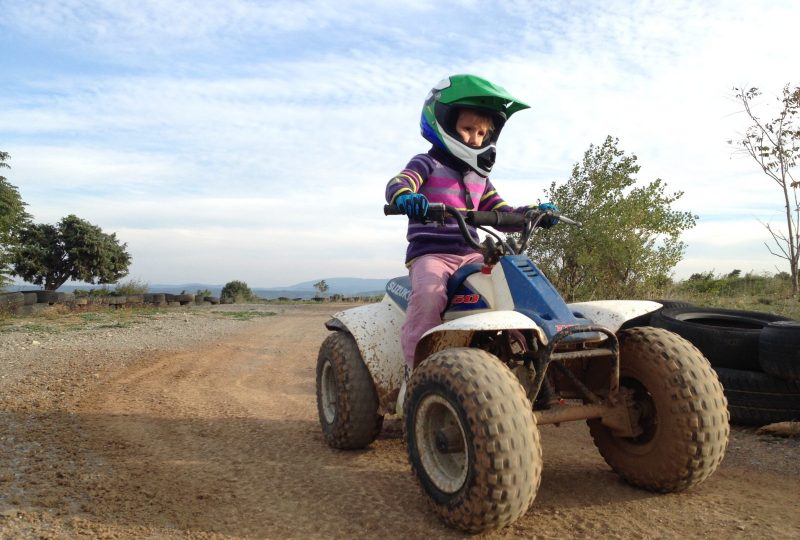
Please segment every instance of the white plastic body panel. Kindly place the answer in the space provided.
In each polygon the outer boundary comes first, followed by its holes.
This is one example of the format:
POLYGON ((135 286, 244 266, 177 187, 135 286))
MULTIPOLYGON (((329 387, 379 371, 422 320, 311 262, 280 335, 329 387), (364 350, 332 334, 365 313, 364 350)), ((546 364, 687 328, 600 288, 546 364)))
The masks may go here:
POLYGON ((425 333, 417 346, 415 354, 415 365, 435 352, 447 348, 468 346, 475 332, 491 330, 533 330, 543 344, 547 340, 541 328, 530 318, 516 311, 492 311, 469 315, 443 323, 425 333))
POLYGON ((405 315, 387 295, 382 302, 358 307, 336 313, 333 317, 342 323, 353 336, 361 353, 362 358, 373 379, 379 400, 379 414, 393 413, 397 395, 403 379, 404 358, 400 341, 400 331, 405 315))
MULTIPOLYGON (((378 396, 380 414, 390 414, 395 412, 395 406, 403 378, 404 359, 400 339, 400 333, 405 314, 387 294, 381 302, 358 307, 335 313, 334 318, 354 337, 366 366, 372 376, 378 396)), ((518 312, 508 309, 496 310, 499 305, 513 307, 510 296, 499 284, 506 284, 501 269, 497 265, 492 272, 500 275, 474 274, 468 278, 470 286, 484 296, 492 289, 495 310, 474 312, 451 319, 425 333, 417 347, 415 355, 416 364, 434 352, 451 347, 468 346, 476 332, 498 330, 532 330, 543 345, 548 341, 543 331, 534 321, 518 312)), ((567 304, 572 311, 615 332, 628 320, 660 308, 661 304, 649 301, 608 300, 567 304)))
POLYGON ((600 301, 592 301, 567 304, 571 311, 591 320, 596 324, 602 325, 616 333, 621 325, 631 319, 662 308, 660 303, 650 301, 628 300, 604 300, 600 301))
POLYGON ((498 311, 513 310, 514 304, 502 267, 497 265, 492 268, 491 274, 485 274, 477 272, 468 276, 464 282, 468 287, 476 292, 489 307, 483 310, 472 310, 464 312, 454 311, 449 311, 444 314, 444 320, 447 321, 466 316, 472 316, 478 313, 488 313, 498 311))

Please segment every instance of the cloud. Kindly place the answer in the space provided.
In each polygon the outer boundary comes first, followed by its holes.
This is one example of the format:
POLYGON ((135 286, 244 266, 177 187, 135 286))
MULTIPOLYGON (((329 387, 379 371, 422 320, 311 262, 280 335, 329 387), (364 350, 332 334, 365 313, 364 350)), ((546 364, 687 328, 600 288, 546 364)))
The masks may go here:
POLYGON ((503 130, 493 180, 504 197, 515 205, 539 199, 550 182, 563 182, 591 144, 600 145, 608 134, 619 138, 623 151, 639 156, 641 182, 662 178, 670 190, 685 192, 677 207, 701 215, 698 227, 685 236, 690 248, 683 266, 748 259, 756 266, 766 257, 749 231, 763 231, 757 220, 780 219, 780 198, 756 167, 725 143, 748 126, 730 92, 733 85, 757 85, 774 95, 785 82, 785 51, 791 50, 798 9, 791 3, 710 2, 503 2, 488 10, 483 2, 405 2, 388 9, 364 1, 254 2, 141 2, 67 0, 57 3, 5 2, 0 45, 10 51, 8 81, 0 91, 0 136, 12 157, 10 175, 38 220, 53 222, 70 212, 129 236, 136 268, 147 281, 224 279, 237 264, 257 287, 293 283, 301 266, 304 280, 322 277, 335 270, 342 275, 403 271, 404 227, 380 214, 385 182, 427 145, 417 133, 422 98, 433 84, 450 72, 475 72, 497 82, 533 107, 514 116, 503 130), (187 267, 199 275, 182 279, 187 267), (224 261, 213 255, 226 248, 224 261))

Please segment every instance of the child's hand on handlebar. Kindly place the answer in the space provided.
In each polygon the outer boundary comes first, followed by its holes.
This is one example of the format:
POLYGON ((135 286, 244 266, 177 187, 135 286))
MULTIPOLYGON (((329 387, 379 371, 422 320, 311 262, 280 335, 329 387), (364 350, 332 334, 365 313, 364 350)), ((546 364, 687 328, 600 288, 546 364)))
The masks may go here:
POLYGON ((417 193, 409 193, 398 196, 393 203, 400 209, 402 213, 406 215, 411 219, 420 219, 426 216, 429 206, 429 202, 424 195, 417 193))
MULTIPOLYGON (((543 228, 549 228, 559 223, 559 218, 551 215, 544 215, 538 225, 543 228)), ((551 211, 554 212, 559 212, 558 207, 554 203, 550 202, 538 204, 538 209, 543 212, 551 211)))

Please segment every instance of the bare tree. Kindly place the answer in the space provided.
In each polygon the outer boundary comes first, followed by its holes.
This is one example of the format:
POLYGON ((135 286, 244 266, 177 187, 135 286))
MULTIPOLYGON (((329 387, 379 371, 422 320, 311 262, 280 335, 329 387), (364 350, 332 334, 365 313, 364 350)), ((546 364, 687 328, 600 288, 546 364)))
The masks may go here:
POLYGON ((728 142, 739 146, 760 166, 761 170, 781 188, 784 205, 786 222, 785 229, 775 227, 768 223, 762 223, 773 238, 774 246, 764 243, 771 254, 788 261, 792 280, 792 293, 796 298, 800 289, 800 277, 798 273, 798 264, 800 257, 800 206, 797 193, 800 183, 792 176, 800 148, 800 87, 791 88, 788 83, 782 90, 782 96, 777 98, 780 108, 776 117, 767 121, 762 120, 753 109, 753 102, 761 93, 757 87, 748 89, 734 88, 736 99, 742 103, 745 111, 752 123, 741 140, 728 142))

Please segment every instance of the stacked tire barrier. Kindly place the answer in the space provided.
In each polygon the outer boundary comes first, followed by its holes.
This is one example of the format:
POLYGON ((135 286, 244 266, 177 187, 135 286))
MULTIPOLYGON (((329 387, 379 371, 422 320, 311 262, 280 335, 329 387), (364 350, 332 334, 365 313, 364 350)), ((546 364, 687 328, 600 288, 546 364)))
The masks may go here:
POLYGON ((72 293, 39 290, 5 293, 0 293, 0 313, 27 315, 43 312, 52 306, 62 306, 67 309, 74 310, 105 308, 124 308, 148 306, 153 307, 174 307, 195 305, 208 306, 219 304, 220 298, 213 296, 186 294, 153 293, 126 295, 81 295, 77 296, 72 293))
POLYGON ((664 308, 653 313, 648 323, 652 326, 667 329, 687 339, 705 355, 717 373, 728 401, 731 423, 742 425, 762 425, 776 422, 800 420, 800 322, 776 315, 761 312, 688 306, 664 308))

